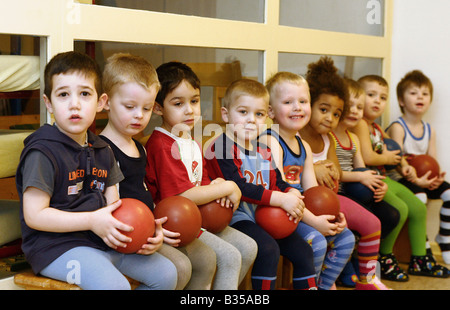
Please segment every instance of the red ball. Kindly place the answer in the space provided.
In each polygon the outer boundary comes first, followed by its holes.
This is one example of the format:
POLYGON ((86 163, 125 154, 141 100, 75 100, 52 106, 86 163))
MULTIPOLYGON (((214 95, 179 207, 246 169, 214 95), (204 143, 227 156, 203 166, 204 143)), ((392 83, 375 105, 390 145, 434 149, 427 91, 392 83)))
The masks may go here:
POLYGON ((310 188, 304 192, 304 199, 305 207, 315 215, 317 216, 322 215, 332 215, 336 216, 335 220, 338 218, 340 210, 340 203, 337 194, 333 191, 327 187, 323 186, 316 186, 310 188))
POLYGON ((233 215, 233 207, 226 208, 228 207, 223 207, 215 201, 212 201, 208 203, 198 207, 201 214, 202 220, 202 227, 209 231, 213 233, 218 233, 222 231, 227 227, 230 222, 233 215))
POLYGON ((261 227, 275 239, 282 239, 287 237, 293 233, 297 227, 298 223, 295 223, 294 220, 290 220, 285 210, 279 207, 265 206, 258 206, 255 212, 255 219, 257 224, 261 227))
POLYGON ((141 249, 144 244, 147 244, 147 239, 155 234, 155 223, 154 216, 148 206, 139 200, 131 198, 123 198, 121 206, 112 212, 113 216, 120 221, 135 228, 130 232, 121 231, 121 233, 131 238, 132 239, 125 248, 121 247, 115 249, 119 252, 124 253, 134 253, 141 249))
POLYGON ((156 218, 168 217, 167 221, 163 224, 163 228, 167 229, 167 230, 180 233, 180 242, 179 246, 186 246, 197 238, 201 228, 202 222, 202 218, 199 210, 196 204, 189 199, 181 196, 171 196, 160 201, 155 207, 154 214, 156 218))
POLYGON ((440 168, 438 162, 432 157, 428 155, 413 155, 408 158, 408 163, 416 169, 417 176, 420 178, 421 177, 427 172, 431 170, 431 173, 429 177, 430 179, 439 176, 440 170, 440 168))

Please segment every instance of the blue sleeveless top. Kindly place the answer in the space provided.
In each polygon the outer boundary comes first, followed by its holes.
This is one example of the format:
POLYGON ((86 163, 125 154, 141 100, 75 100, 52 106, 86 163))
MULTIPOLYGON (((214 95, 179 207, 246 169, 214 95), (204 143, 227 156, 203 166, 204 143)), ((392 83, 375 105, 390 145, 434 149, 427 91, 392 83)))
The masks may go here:
POLYGON ((306 158, 306 152, 301 139, 299 136, 295 136, 299 145, 300 150, 300 154, 297 154, 291 150, 284 140, 274 131, 268 129, 264 134, 270 135, 276 138, 280 144, 282 148, 283 152, 283 172, 287 183, 301 192, 303 192, 303 189, 301 185, 301 180, 303 172, 305 162, 306 158))

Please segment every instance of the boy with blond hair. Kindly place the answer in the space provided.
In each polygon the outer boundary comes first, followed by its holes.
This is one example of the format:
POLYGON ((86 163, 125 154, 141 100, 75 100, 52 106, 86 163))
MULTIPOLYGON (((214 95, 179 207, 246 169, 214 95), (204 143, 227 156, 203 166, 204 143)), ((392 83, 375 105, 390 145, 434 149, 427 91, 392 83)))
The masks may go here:
POLYGON ((296 232, 282 239, 275 239, 256 223, 255 214, 258 205, 264 205, 282 208, 291 220, 298 221, 302 220, 304 205, 300 192, 285 182, 281 177, 280 171, 273 166, 269 149, 258 144, 257 140, 258 136, 266 127, 265 123, 268 115, 269 94, 265 86, 258 82, 248 79, 243 79, 234 82, 229 86, 223 99, 224 105, 221 110, 223 120, 227 123, 226 132, 219 136, 210 145, 206 154, 208 171, 212 176, 234 181, 242 191, 242 200, 234 214, 230 225, 246 234, 254 239, 258 245, 258 253, 254 263, 251 276, 253 289, 275 289, 278 262, 280 254, 288 258, 293 264, 293 289, 317 289, 312 249, 306 241, 296 232))
MULTIPOLYGON (((108 143, 113 150, 117 163, 125 178, 118 185, 119 194, 121 198, 133 198, 142 201, 153 211, 154 205, 152 197, 145 184, 146 153, 142 144, 133 138, 145 129, 150 119, 156 95, 160 88, 160 84, 155 69, 148 61, 141 57, 122 53, 118 53, 108 57, 103 74, 103 88, 107 98, 104 108, 108 114, 108 123, 99 136, 108 143)), ((144 253, 158 255, 162 254, 170 259, 176 266, 178 273, 177 289, 183 289, 190 279, 191 271, 191 265, 187 256, 173 247, 163 242, 164 234, 170 233, 162 228, 162 233, 158 232, 154 238, 150 238, 148 243, 144 245, 138 253, 144 253)), ((159 226, 167 219, 163 218, 156 220, 159 226)))

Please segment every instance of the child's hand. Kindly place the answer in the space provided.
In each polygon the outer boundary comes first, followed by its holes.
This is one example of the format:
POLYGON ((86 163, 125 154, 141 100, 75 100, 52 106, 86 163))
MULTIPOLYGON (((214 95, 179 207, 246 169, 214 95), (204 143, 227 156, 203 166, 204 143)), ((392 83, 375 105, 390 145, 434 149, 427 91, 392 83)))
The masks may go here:
POLYGON ((220 198, 215 201, 220 204, 221 204, 222 207, 233 208, 233 212, 238 208, 242 194, 239 188, 235 182, 231 181, 227 181, 223 180, 223 186, 225 186, 230 190, 225 190, 225 188, 224 187, 224 192, 229 192, 230 194, 224 197, 220 198))
POLYGON ((415 168, 408 164, 406 164, 401 167, 401 173, 409 182, 413 182, 416 180, 417 176, 415 168))
POLYGON ((164 243, 174 247, 178 247, 180 242, 181 242, 180 235, 180 233, 179 232, 175 232, 162 228, 164 239, 164 243))
POLYGON ((287 191, 291 193, 292 193, 297 196, 301 199, 304 199, 304 197, 299 190, 295 188, 292 188, 287 191))
POLYGON ((372 170, 367 170, 363 171, 357 172, 354 173, 358 173, 361 175, 361 179, 360 183, 361 183, 366 186, 371 190, 375 192, 377 188, 382 187, 384 183, 385 184, 382 180, 386 177, 385 176, 379 175, 376 171, 372 170))
POLYGON ((322 235, 327 236, 334 236, 337 232, 338 225, 337 224, 332 222, 335 218, 335 216, 331 215, 322 215, 318 216, 314 216, 314 222, 313 227, 321 233, 322 235))
POLYGON ((303 200, 299 198, 297 194, 290 191, 289 192, 283 193, 283 201, 280 207, 286 211, 290 219, 297 223, 298 222, 302 219, 303 215, 304 204, 303 200))
POLYGON ((381 186, 377 187, 374 192, 374 201, 376 202, 380 202, 384 197, 388 189, 388 185, 386 183, 382 182, 381 186))
POLYGON ((338 234, 340 233, 346 228, 347 224, 346 219, 343 213, 341 212, 340 211, 338 218, 337 218, 335 223, 337 224, 336 234, 338 234))
POLYGON ((432 171, 427 171, 422 177, 418 178, 415 179, 414 184, 415 184, 423 188, 430 188, 433 184, 435 181, 437 185, 438 180, 438 176, 437 176, 433 178, 429 179, 431 172, 432 171))
POLYGON ((445 181, 445 177, 446 173, 445 172, 441 172, 436 178, 436 180, 432 182, 432 184, 427 188, 430 190, 434 190, 440 187, 443 182, 445 181))
POLYGON ((336 186, 336 181, 334 181, 339 179, 339 174, 336 170, 334 165, 331 161, 325 160, 321 161, 319 161, 314 163, 314 170, 318 184, 324 186, 325 186, 333 190, 336 186))
POLYGON ((167 221, 167 217, 164 217, 160 219, 155 219, 155 233, 154 237, 151 237, 147 239, 148 243, 143 245, 141 249, 137 252, 137 254, 148 255, 152 254, 159 250, 161 247, 163 243, 164 239, 164 235, 162 225, 164 223, 167 221))
POLYGON ((114 249, 118 247, 125 247, 127 242, 131 242, 131 238, 122 234, 119 230, 129 232, 134 228, 121 222, 112 216, 112 212, 120 206, 122 202, 119 199, 118 201, 92 212, 91 214, 89 227, 91 227, 91 231, 98 235, 108 246, 114 249))
POLYGON ((391 151, 387 150, 387 149, 386 145, 383 145, 383 149, 382 154, 386 159, 386 165, 395 165, 399 164, 402 158, 399 154, 400 152, 400 150, 391 151))

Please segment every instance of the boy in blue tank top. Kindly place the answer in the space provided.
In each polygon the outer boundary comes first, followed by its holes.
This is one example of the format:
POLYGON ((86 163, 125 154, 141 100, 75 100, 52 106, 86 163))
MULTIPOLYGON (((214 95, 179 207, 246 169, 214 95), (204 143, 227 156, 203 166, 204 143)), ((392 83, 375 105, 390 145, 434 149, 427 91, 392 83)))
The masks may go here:
MULTIPOLYGON (((267 144, 270 148, 277 167, 282 173, 282 178, 301 193, 310 188, 318 185, 314 170, 310 145, 299 137, 298 131, 308 123, 311 115, 310 95, 307 81, 299 75, 288 72, 278 72, 267 81, 266 86, 270 94, 269 116, 275 124, 260 136, 259 141, 267 144)), ((345 220, 341 219, 332 224, 334 216, 330 215, 316 216, 305 207, 303 218, 297 228, 297 232, 311 245, 314 252, 314 261, 319 289, 335 289, 335 281, 343 269, 353 250, 355 242, 354 235, 346 226, 345 220)))

